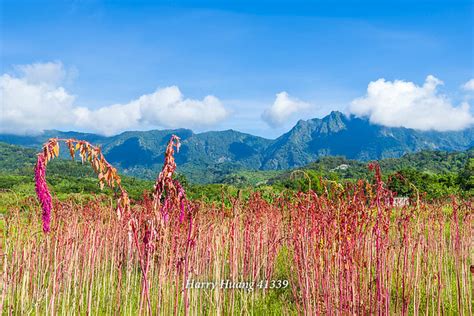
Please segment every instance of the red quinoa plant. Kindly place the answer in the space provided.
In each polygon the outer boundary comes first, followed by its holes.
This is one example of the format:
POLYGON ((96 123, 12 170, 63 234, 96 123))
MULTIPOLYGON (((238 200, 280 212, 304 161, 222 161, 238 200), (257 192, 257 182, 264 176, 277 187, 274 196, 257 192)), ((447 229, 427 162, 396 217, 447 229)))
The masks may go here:
POLYGON ((262 314, 350 315, 472 314, 472 247, 473 215, 471 201, 452 200, 427 203, 418 198, 410 205, 394 206, 392 193, 383 182, 377 165, 370 165, 375 174, 373 183, 363 180, 343 186, 323 181, 323 195, 310 190, 306 192, 286 192, 266 199, 257 191, 246 198, 226 196, 230 203, 206 203, 202 201, 188 201, 183 188, 173 177, 176 167, 173 155, 179 147, 179 138, 174 136, 167 145, 163 169, 157 177, 153 192, 141 201, 130 202, 115 170, 104 158, 99 149, 84 141, 56 139, 49 140, 39 155, 35 169, 36 191, 41 205, 44 231, 51 234, 36 234, 38 222, 32 213, 20 212, 22 206, 31 206, 35 201, 29 200, 7 212, 4 231, 5 241, 0 249, 1 274, 0 309, 5 314, 153 314, 160 315, 183 314, 231 314, 239 312, 262 314), (46 182, 46 163, 59 155, 59 141, 67 144, 73 158, 77 153, 97 171, 100 185, 114 188, 118 202, 103 196, 84 203, 73 200, 59 201, 51 197, 46 182), (186 288, 187 280, 205 281, 222 280, 252 281, 275 280, 276 276, 289 281, 290 287, 278 290, 267 288, 247 292, 235 290, 195 290, 186 288), (54 210, 54 225, 49 225, 54 210), (266 297, 274 297, 267 306, 266 297), (278 311, 270 308, 279 304, 278 311))
MULTIPOLYGON (((37 156, 37 162, 35 168, 35 174, 36 192, 43 211, 43 231, 48 234, 50 230, 52 204, 51 195, 46 180, 46 166, 49 161, 59 156, 59 142, 63 141, 68 146, 71 158, 75 158, 76 152, 78 152, 83 162, 89 162, 98 177, 101 189, 106 185, 115 190, 117 198, 117 214, 119 219, 126 219, 130 237, 133 241, 138 252, 142 275, 142 296, 147 302, 149 312, 151 313, 148 276, 150 261, 156 248, 155 244, 159 238, 160 228, 169 225, 174 226, 173 233, 175 240, 179 240, 184 229, 186 238, 179 248, 184 249, 184 253, 177 264, 184 273, 183 281, 187 279, 189 267, 188 254, 189 250, 192 245, 192 207, 187 201, 185 192, 180 183, 172 177, 177 167, 174 158, 175 147, 178 151, 181 143, 179 138, 173 134, 166 148, 164 165, 156 180, 153 195, 153 208, 143 208, 141 213, 131 212, 131 207, 127 192, 121 184, 121 180, 115 168, 106 160, 99 147, 94 146, 83 140, 51 138, 44 144, 43 149, 37 156)), ((184 294, 185 310, 187 313, 187 290, 184 294)))
POLYGON ((49 161, 59 156, 59 142, 62 141, 68 146, 71 157, 74 160, 77 151, 80 155, 82 162, 89 162, 98 177, 101 189, 106 185, 112 188, 118 187, 117 213, 120 218, 123 213, 129 211, 130 201, 127 193, 121 184, 121 179, 116 170, 105 158, 100 148, 92 145, 88 142, 83 140, 52 138, 47 141, 43 146, 42 150, 37 156, 37 162, 35 166, 35 180, 36 192, 41 204, 43 211, 43 229, 46 234, 50 231, 51 213, 52 209, 51 196, 46 180, 46 166, 49 161))

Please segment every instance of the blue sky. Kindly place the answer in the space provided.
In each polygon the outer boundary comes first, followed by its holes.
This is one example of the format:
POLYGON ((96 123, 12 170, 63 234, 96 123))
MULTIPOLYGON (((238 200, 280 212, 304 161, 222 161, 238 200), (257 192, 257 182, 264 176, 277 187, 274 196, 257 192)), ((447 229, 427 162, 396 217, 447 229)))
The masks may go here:
MULTIPOLYGON (((437 102, 447 98, 449 103, 438 106, 453 108, 453 117, 463 116, 464 120, 456 126, 444 129, 460 129, 472 125, 472 89, 460 88, 473 78, 474 61, 473 42, 474 4, 470 1, 239 1, 187 1, 21 1, 3 0, 2 5, 1 33, 2 73, 14 78, 28 77, 17 65, 31 65, 52 62, 60 65, 63 76, 49 91, 65 90, 74 100, 63 106, 87 108, 89 112, 115 104, 126 104, 164 88, 175 86, 179 89, 178 98, 196 100, 206 104, 195 110, 213 112, 213 105, 224 112, 201 124, 197 118, 187 125, 198 131, 231 128, 268 137, 274 137, 287 130, 300 118, 320 117, 335 109, 368 117, 376 123, 429 129, 439 125, 435 119, 426 128, 400 119, 393 121, 378 117, 381 111, 380 99, 368 96, 368 84, 382 78, 387 80, 381 88, 389 93, 396 88, 395 79, 422 89, 429 74, 445 82, 438 85, 428 101, 437 102), (355 99, 364 98, 364 109, 353 104, 355 99), (217 103, 204 101, 207 95, 215 96, 217 103), (276 95, 283 92, 287 94, 279 99, 276 95)), ((111 127, 105 134, 127 129, 165 128, 188 124, 185 118, 166 124, 161 116, 167 111, 153 111, 154 104, 148 104, 147 112, 141 111, 134 122, 111 127)), ((25 132, 43 128, 42 124, 25 129, 7 113, 9 109, 23 107, 16 101, 24 98, 16 91, 3 105, 4 124, 10 127, 3 132, 12 132, 16 127, 25 132)), ((91 125, 77 123, 77 117, 54 127, 99 131, 91 125)), ((395 114, 402 117, 410 113, 399 110, 395 114)), ((45 117, 44 121, 53 124, 58 120, 45 117)), ((183 112, 190 103, 184 102, 180 108, 183 112)), ((424 110, 433 105, 424 100, 424 110)), ((172 110, 170 114, 179 116, 181 112, 172 110)), ((409 104, 418 109, 419 104, 409 104)))

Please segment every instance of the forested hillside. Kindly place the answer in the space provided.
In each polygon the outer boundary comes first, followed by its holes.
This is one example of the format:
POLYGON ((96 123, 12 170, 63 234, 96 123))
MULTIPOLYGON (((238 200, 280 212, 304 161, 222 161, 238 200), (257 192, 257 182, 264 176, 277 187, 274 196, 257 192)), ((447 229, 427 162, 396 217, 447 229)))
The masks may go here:
POLYGON ((39 149, 46 140, 54 137, 83 139, 101 147, 105 155, 123 174, 152 180, 161 168, 165 146, 171 135, 176 134, 181 138, 181 149, 176 155, 178 170, 193 182, 212 183, 221 181, 226 175, 240 171, 251 170, 285 170, 302 167, 326 156, 340 156, 364 162, 389 158, 398 158, 408 153, 414 153, 424 150, 463 151, 474 146, 474 129, 470 128, 456 132, 421 131, 404 128, 390 128, 372 124, 368 120, 355 117, 349 117, 339 112, 333 112, 322 119, 301 120, 288 132, 273 140, 231 130, 196 133, 186 129, 139 131, 129 131, 113 136, 107 137, 94 134, 72 132, 46 131, 42 134, 34 136, 0 135, 1 142, 39 149))
MULTIPOLYGON (((317 187, 320 178, 341 182, 352 181, 363 178, 370 178, 372 174, 367 167, 367 163, 342 157, 322 157, 302 168, 289 170, 275 171, 267 171, 232 169, 224 170, 210 169, 215 184, 210 184, 209 178, 202 181, 190 181, 186 173, 179 174, 182 183, 187 186, 190 196, 207 196, 211 199, 218 197, 223 189, 233 191, 248 187, 266 187, 270 190, 299 189, 307 189, 310 182, 317 187)), ((461 152, 427 151, 411 154, 407 154, 400 158, 393 158, 383 159, 379 161, 385 179, 390 181, 392 189, 403 195, 413 194, 413 183, 421 192, 427 192, 428 196, 434 198, 456 193, 473 194, 474 149, 461 152)), ((36 161, 36 153, 35 149, 0 143, 0 189, 21 192, 33 192, 33 167, 36 161)), ((48 166, 48 180, 55 192, 60 194, 81 193, 101 193, 92 169, 88 165, 84 165, 79 161, 72 161, 68 159, 58 159, 50 162, 48 166)), ((143 190, 151 190, 154 183, 150 180, 124 176, 123 181, 128 185, 130 194, 134 198, 140 198, 143 190)))

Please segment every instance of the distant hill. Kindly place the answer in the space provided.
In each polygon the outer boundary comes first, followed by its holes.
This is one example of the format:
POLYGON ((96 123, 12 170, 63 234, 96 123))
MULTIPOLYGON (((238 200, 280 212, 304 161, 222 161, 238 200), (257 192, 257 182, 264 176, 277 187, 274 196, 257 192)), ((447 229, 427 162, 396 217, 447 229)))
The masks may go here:
POLYGON ((84 139, 101 146, 107 159, 119 168, 123 173, 144 178, 154 178, 161 167, 165 147, 172 133, 180 136, 182 140, 181 150, 176 156, 178 171, 185 174, 192 182, 213 182, 232 172, 240 170, 281 170, 304 166, 324 156, 343 156, 348 159, 363 161, 388 158, 397 158, 409 153, 418 152, 423 150, 462 151, 474 146, 474 127, 463 131, 453 132, 420 131, 406 128, 390 128, 372 124, 368 120, 354 117, 348 117, 339 112, 333 112, 322 119, 301 120, 288 132, 273 140, 247 134, 232 130, 196 133, 186 129, 139 131, 130 131, 114 136, 108 137, 87 133, 47 131, 37 136, 0 135, 0 142, 19 145, 38 149, 48 138, 55 137, 84 139))
MULTIPOLYGON (((458 174, 464 169, 469 159, 474 158, 474 147, 466 151, 457 152, 437 151, 424 151, 406 154, 399 158, 386 158, 379 161, 383 174, 387 175, 402 170, 415 170, 422 173, 431 174, 458 174)), ((231 184, 239 186, 255 185, 279 182, 289 180, 293 170, 260 170, 236 169, 220 170, 215 167, 208 170, 210 177, 205 177, 201 179, 190 179, 195 183, 210 183, 208 182, 231 184)), ((367 167, 367 162, 349 159, 341 156, 324 156, 309 164, 299 168, 306 171, 313 171, 324 177, 343 179, 356 179, 369 177, 370 173, 367 167)), ((5 182, 5 175, 22 176, 24 181, 31 182, 33 178, 33 167, 36 161, 36 149, 7 144, 0 142, 0 174, 5 182)), ((96 186, 95 176, 92 170, 87 164, 83 165, 79 162, 57 159, 48 164, 48 180, 54 180, 55 178, 92 179, 90 186, 96 186)))
MULTIPOLYGON (((410 153, 398 158, 387 158, 378 161, 383 174, 391 174, 398 171, 410 169, 429 174, 456 174, 462 171, 470 158, 474 158, 474 147, 466 151, 458 152, 434 151, 423 151, 416 153, 410 153)), ((349 159, 339 156, 326 156, 318 159, 314 162, 300 168, 300 170, 309 170, 314 171, 321 175, 326 177, 335 176, 340 179, 354 179, 367 178, 371 172, 368 169, 367 162, 349 159)), ((268 177, 269 182, 281 181, 289 178, 293 170, 283 172, 273 178, 268 177)))
POLYGON ((343 156, 347 158, 363 161, 376 160, 387 158, 397 158, 409 153, 427 150, 462 151, 474 146, 474 127, 460 132, 450 132, 420 131, 404 128, 392 128, 371 124, 367 120, 354 117, 347 117, 339 112, 333 112, 322 119, 301 120, 287 133, 276 139, 267 150, 267 157, 263 163, 264 169, 285 169, 294 167, 303 166, 323 156, 343 156))
MULTIPOLYGON (((474 148, 469 150, 461 152, 429 151, 407 154, 400 158, 386 158, 378 161, 382 171, 382 175, 391 190, 402 196, 409 196, 413 197, 420 193, 428 199, 445 198, 452 195, 474 196, 474 148)), ((275 188, 300 189, 307 190, 312 183, 314 189, 320 193, 325 189, 321 186, 320 178, 340 182, 353 182, 359 179, 373 179, 373 172, 369 171, 367 163, 355 160, 350 160, 343 157, 327 157, 320 158, 314 162, 296 170, 304 172, 298 172, 294 170, 283 172, 273 177, 267 176, 264 182, 275 188)), ((245 182, 243 177, 228 176, 226 183, 238 184, 245 182)))

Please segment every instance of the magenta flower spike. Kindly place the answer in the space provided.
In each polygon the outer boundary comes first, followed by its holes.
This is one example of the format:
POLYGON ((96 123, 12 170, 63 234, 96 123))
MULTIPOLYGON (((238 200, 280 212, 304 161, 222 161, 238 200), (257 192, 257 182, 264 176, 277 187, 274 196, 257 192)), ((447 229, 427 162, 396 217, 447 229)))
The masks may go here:
POLYGON ((52 204, 51 195, 48 187, 46 181, 46 165, 45 158, 43 154, 39 154, 37 160, 35 168, 35 184, 36 192, 42 208, 43 212, 42 211, 43 230, 46 234, 50 232, 51 216, 52 204))

